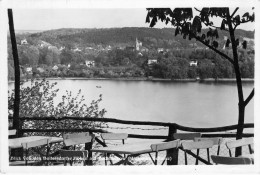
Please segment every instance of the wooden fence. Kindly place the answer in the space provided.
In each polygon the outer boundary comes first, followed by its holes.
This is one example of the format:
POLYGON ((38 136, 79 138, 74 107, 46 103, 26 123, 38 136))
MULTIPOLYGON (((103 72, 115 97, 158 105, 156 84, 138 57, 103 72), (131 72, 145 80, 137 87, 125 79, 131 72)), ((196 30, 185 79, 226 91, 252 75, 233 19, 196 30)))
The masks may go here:
MULTIPOLYGON (((192 132, 198 132, 202 133, 202 137, 223 137, 225 138, 230 137, 234 137, 237 135, 234 133, 215 133, 218 132, 223 132, 237 129, 239 125, 233 125, 220 127, 210 128, 197 128, 182 126, 178 124, 174 123, 143 121, 138 121, 122 120, 111 118, 98 118, 66 117, 58 118, 52 117, 24 117, 19 120, 26 121, 54 121, 73 120, 93 122, 115 123, 122 124, 130 125, 157 126, 168 127, 168 135, 151 135, 129 134, 128 136, 129 138, 152 139, 164 139, 167 141, 174 140, 173 134, 179 131, 192 132)), ((97 132, 100 133, 109 132, 102 129, 91 129, 87 128, 79 129, 68 129, 64 128, 60 129, 22 129, 21 126, 18 130, 19 133, 38 132, 45 132, 43 133, 50 132, 89 132, 93 133, 97 132)), ((167 151, 167 156, 170 158, 166 161, 168 165, 178 165, 178 149, 171 149, 167 151)), ((243 125, 243 128, 254 128, 254 123, 248 123, 243 125)), ((242 137, 252 137, 255 135, 252 133, 244 133, 242 137)), ((98 139, 97 139, 98 143, 104 146, 107 146, 98 139)))

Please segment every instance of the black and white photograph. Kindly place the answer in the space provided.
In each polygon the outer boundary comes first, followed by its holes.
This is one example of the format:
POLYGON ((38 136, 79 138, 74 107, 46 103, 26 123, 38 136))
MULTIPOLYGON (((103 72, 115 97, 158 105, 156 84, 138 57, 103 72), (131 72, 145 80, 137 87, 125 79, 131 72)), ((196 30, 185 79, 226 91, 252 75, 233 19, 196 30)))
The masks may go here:
POLYGON ((79 169, 81 173, 106 174, 138 173, 153 174, 161 173, 170 174, 177 172, 192 174, 201 172, 225 174, 260 174, 257 132, 259 122, 257 104, 259 103, 257 73, 259 69, 259 51, 254 50, 259 43, 258 19, 259 1, 200 1, 196 2, 188 1, 128 1, 120 0, 76 1, 70 0, 46 1, 16 0, 8 1, 1 0, 1 7, 1 86, 1 149, 0 172, 9 174, 30 173, 74 173, 79 169))

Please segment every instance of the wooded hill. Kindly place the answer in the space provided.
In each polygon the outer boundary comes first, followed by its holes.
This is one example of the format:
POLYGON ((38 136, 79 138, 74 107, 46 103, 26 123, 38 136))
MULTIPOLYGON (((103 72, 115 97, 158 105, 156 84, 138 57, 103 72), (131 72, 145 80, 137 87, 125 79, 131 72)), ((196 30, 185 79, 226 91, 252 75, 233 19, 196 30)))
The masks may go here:
MULTIPOLYGON (((125 27, 127 28, 115 28, 93 29, 77 29, 67 28, 62 29, 50 30, 32 34, 29 33, 25 34, 18 34, 17 37, 21 39, 24 38, 28 39, 33 44, 38 40, 42 40, 59 47, 64 46, 68 46, 76 47, 74 46, 86 47, 100 44, 104 45, 119 46, 134 45, 136 38, 143 43, 143 46, 149 48, 171 48, 178 47, 187 48, 192 46, 188 44, 196 43, 198 47, 202 47, 199 42, 197 42, 193 39, 190 41, 188 38, 184 40, 181 36, 175 36, 175 29, 171 28, 162 28, 164 29, 149 28, 125 27)), ((250 38, 254 38, 254 31, 236 30, 236 37, 237 35, 242 42, 243 37, 250 38)), ((224 36, 229 36, 223 31, 219 30, 219 44, 224 43, 224 36)), ((207 34, 205 29, 201 32, 207 34)))

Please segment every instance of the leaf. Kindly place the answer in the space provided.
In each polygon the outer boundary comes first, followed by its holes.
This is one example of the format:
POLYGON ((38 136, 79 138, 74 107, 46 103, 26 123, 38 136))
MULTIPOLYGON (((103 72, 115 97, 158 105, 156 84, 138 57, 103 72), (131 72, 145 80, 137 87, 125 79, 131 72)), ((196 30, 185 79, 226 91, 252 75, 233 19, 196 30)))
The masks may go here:
POLYGON ((166 19, 166 26, 170 20, 170 18, 168 16, 166 19))
POLYGON ((232 42, 228 39, 227 39, 225 47, 229 47, 229 44, 232 42))
POLYGON ((154 25, 155 25, 157 21, 157 17, 153 17, 153 18, 150 24, 150 27, 154 27, 154 25))
POLYGON ((239 39, 236 39, 236 46, 239 46, 239 39))
POLYGON ((213 41, 212 45, 213 45, 214 48, 218 48, 218 42, 217 41, 213 41))
POLYGON ((247 12, 242 16, 244 18, 245 16, 248 20, 249 16, 249 13, 247 12))
POLYGON ((255 18, 254 12, 253 15, 250 17, 249 18, 251 22, 254 22, 255 18))
POLYGON ((199 16, 196 16, 193 21, 191 27, 194 33, 199 32, 200 34, 202 26, 201 24, 201 20, 199 16))
POLYGON ((237 15, 234 19, 237 24, 240 24, 240 15, 237 15))
POLYGON ((205 40, 206 36, 205 34, 202 34, 201 39, 203 42, 205 40))
POLYGON ((217 29, 215 29, 214 31, 214 35, 218 40, 219 37, 217 29))
POLYGON ((148 11, 146 18, 146 23, 150 23, 150 15, 149 17, 150 13, 148 11))
POLYGON ((224 30, 225 30, 225 27, 226 21, 227 20, 223 19, 221 24, 221 28, 219 29, 224 30))
POLYGON ((212 30, 210 29, 207 33, 207 38, 210 37, 212 37, 212 30))
POLYGON ((247 49, 247 41, 245 41, 242 43, 243 49, 247 49))
POLYGON ((179 33, 179 27, 177 27, 175 31, 175 35, 176 37, 179 33))

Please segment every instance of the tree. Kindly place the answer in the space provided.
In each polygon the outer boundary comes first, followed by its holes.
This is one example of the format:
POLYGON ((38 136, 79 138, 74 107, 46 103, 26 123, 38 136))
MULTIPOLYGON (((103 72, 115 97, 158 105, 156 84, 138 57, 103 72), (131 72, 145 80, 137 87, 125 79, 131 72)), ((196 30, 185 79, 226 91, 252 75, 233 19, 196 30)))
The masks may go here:
MULTIPOLYGON (((254 87, 249 95, 245 100, 244 97, 239 63, 238 56, 238 51, 237 47, 239 43, 239 39, 235 35, 236 28, 243 23, 254 22, 254 14, 247 12, 241 16, 236 14, 239 9, 238 7, 230 14, 230 8, 224 7, 222 8, 203 8, 200 10, 196 8, 177 8, 173 9, 167 8, 147 8, 148 14, 147 12, 146 22, 150 23, 150 27, 154 27, 159 19, 167 24, 169 23, 175 27, 175 36, 179 34, 183 36, 183 39, 189 38, 189 40, 194 39, 199 42, 206 46, 218 54, 224 59, 228 60, 232 65, 235 71, 236 80, 239 103, 238 104, 238 127, 236 137, 236 139, 241 139, 243 135, 243 129, 245 113, 245 108, 250 101, 254 95, 254 87), (219 29, 225 31, 229 36, 226 44, 227 48, 231 43, 233 58, 225 54, 225 53, 218 49, 219 44, 217 40, 219 37, 218 33, 219 29), (222 22, 220 26, 215 26, 213 21, 209 20, 215 17, 222 19, 222 22), (208 27, 207 33, 202 33, 202 25, 208 27), (193 10, 199 11, 199 15, 193 16, 193 10)), ((241 148, 236 148, 236 156, 241 155, 241 148)))
POLYGON ((66 49, 62 50, 62 51, 60 55, 60 60, 61 64, 68 64, 72 62, 73 58, 73 54, 69 49, 66 49))
POLYGON ((17 136, 21 135, 20 134, 19 129, 20 124, 19 123, 19 115, 20 97, 20 73, 19 60, 17 47, 15 33, 13 20, 13 16, 12 9, 8 9, 9 28, 11 40, 12 48, 12 53, 14 61, 14 65, 15 81, 14 99, 13 116, 13 128, 17 129, 17 136))
MULTIPOLYGON (((100 103, 102 100, 102 95, 100 94, 98 99, 92 100, 90 104, 86 105, 86 100, 82 94, 80 89, 76 95, 69 91, 66 91, 66 94, 62 96, 62 98, 57 104, 57 94, 59 90, 56 86, 58 82, 52 83, 44 79, 40 81, 31 80, 31 85, 26 87, 21 84, 20 95, 20 117, 39 117, 37 118, 46 117, 54 117, 58 118, 67 117, 95 118, 103 118, 107 110, 100 108, 100 103)), ((103 122, 93 122, 76 120, 56 121, 36 121, 25 121, 23 124, 23 129, 34 129, 43 130, 47 128, 50 129, 75 129, 94 128, 98 128, 107 127, 107 124, 103 122)), ((14 91, 8 93, 8 107, 9 115, 12 115, 14 108, 14 91)), ((59 132, 41 132, 41 135, 50 136, 54 136, 59 137, 63 134, 59 132)), ((55 152, 60 150, 61 145, 53 145, 51 152, 55 152)), ((37 135, 37 132, 32 132, 27 135, 37 135)))

